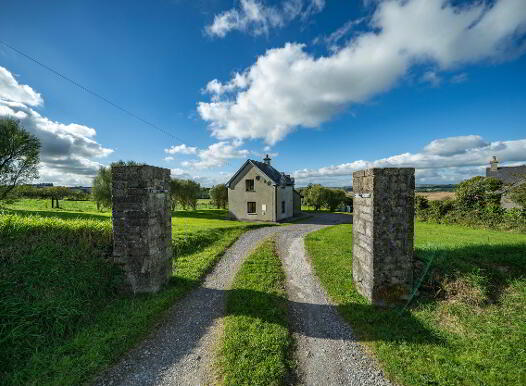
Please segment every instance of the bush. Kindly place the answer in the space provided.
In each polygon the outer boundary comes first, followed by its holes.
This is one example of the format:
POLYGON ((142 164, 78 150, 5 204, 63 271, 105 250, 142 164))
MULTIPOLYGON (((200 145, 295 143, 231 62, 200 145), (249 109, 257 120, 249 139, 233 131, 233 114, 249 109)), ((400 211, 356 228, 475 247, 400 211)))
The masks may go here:
POLYGON ((499 206, 501 198, 502 181, 492 177, 485 177, 477 176, 464 181, 459 184, 456 190, 457 206, 462 210, 467 210, 480 209, 489 206, 499 206))

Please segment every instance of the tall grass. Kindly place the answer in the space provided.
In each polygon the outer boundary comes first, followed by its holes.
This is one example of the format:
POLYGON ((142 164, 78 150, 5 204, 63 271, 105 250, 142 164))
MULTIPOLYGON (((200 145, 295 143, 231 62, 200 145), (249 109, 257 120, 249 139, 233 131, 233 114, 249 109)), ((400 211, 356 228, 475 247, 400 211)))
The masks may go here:
POLYGON ((111 224, 88 220, 64 220, 53 218, 8 216, 0 216, 0 303, 0 377, 20 366, 36 351, 42 348, 61 343, 89 320, 91 314, 103 306, 107 298, 114 296, 121 279, 118 270, 107 260, 111 253, 111 224))
POLYGON ((90 213, 67 212, 58 210, 42 212, 19 208, 20 214, 0 214, 0 384, 81 384, 105 368, 144 337, 165 311, 178 299, 197 285, 221 257, 224 251, 248 228, 262 226, 221 220, 219 211, 197 212, 198 218, 174 218, 173 236, 174 272, 170 283, 158 294, 134 296, 121 293, 122 271, 112 263, 112 227, 110 218, 90 213), (189 226, 181 226, 183 219, 189 226))

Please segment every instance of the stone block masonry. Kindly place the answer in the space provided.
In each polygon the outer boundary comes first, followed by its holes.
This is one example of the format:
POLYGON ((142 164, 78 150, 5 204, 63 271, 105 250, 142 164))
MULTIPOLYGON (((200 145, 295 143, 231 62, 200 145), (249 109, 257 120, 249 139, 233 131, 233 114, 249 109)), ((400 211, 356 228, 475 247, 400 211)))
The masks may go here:
POLYGON ((384 305, 405 299, 409 296, 413 282, 413 257, 415 168, 373 168, 353 173, 353 265, 353 281, 358 292, 375 304, 384 305))
POLYGON ((113 166, 112 171, 113 233, 113 253, 114 261, 123 266, 128 284, 133 293, 144 293, 157 292, 170 278, 172 271, 172 235, 170 193, 170 170, 151 166, 113 166))

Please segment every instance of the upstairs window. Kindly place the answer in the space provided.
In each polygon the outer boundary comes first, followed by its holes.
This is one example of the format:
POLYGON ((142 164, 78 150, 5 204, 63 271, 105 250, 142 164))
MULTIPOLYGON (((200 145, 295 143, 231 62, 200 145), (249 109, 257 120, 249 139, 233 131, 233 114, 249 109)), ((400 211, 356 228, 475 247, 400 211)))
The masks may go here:
POLYGON ((247 213, 250 214, 256 214, 256 202, 247 202, 247 213))
POLYGON ((252 179, 247 179, 246 181, 245 179, 246 185, 246 191, 253 192, 251 191, 255 191, 254 186, 254 180, 252 179))
POLYGON ((281 204, 281 213, 285 213, 285 201, 282 201, 281 204))

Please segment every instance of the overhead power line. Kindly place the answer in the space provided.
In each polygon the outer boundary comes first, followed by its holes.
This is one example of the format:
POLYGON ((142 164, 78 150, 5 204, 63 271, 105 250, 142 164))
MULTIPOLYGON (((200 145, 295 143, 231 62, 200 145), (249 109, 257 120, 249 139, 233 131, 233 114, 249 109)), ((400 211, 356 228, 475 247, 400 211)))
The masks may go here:
POLYGON ((125 108, 117 104, 105 97, 63 74, 29 55, 23 52, 4 41, 0 39, 0 43, 22 56, 44 68, 59 77, 67 81, 86 92, 110 105, 143 123, 185 144, 185 142, 170 132, 145 119, 125 108))

